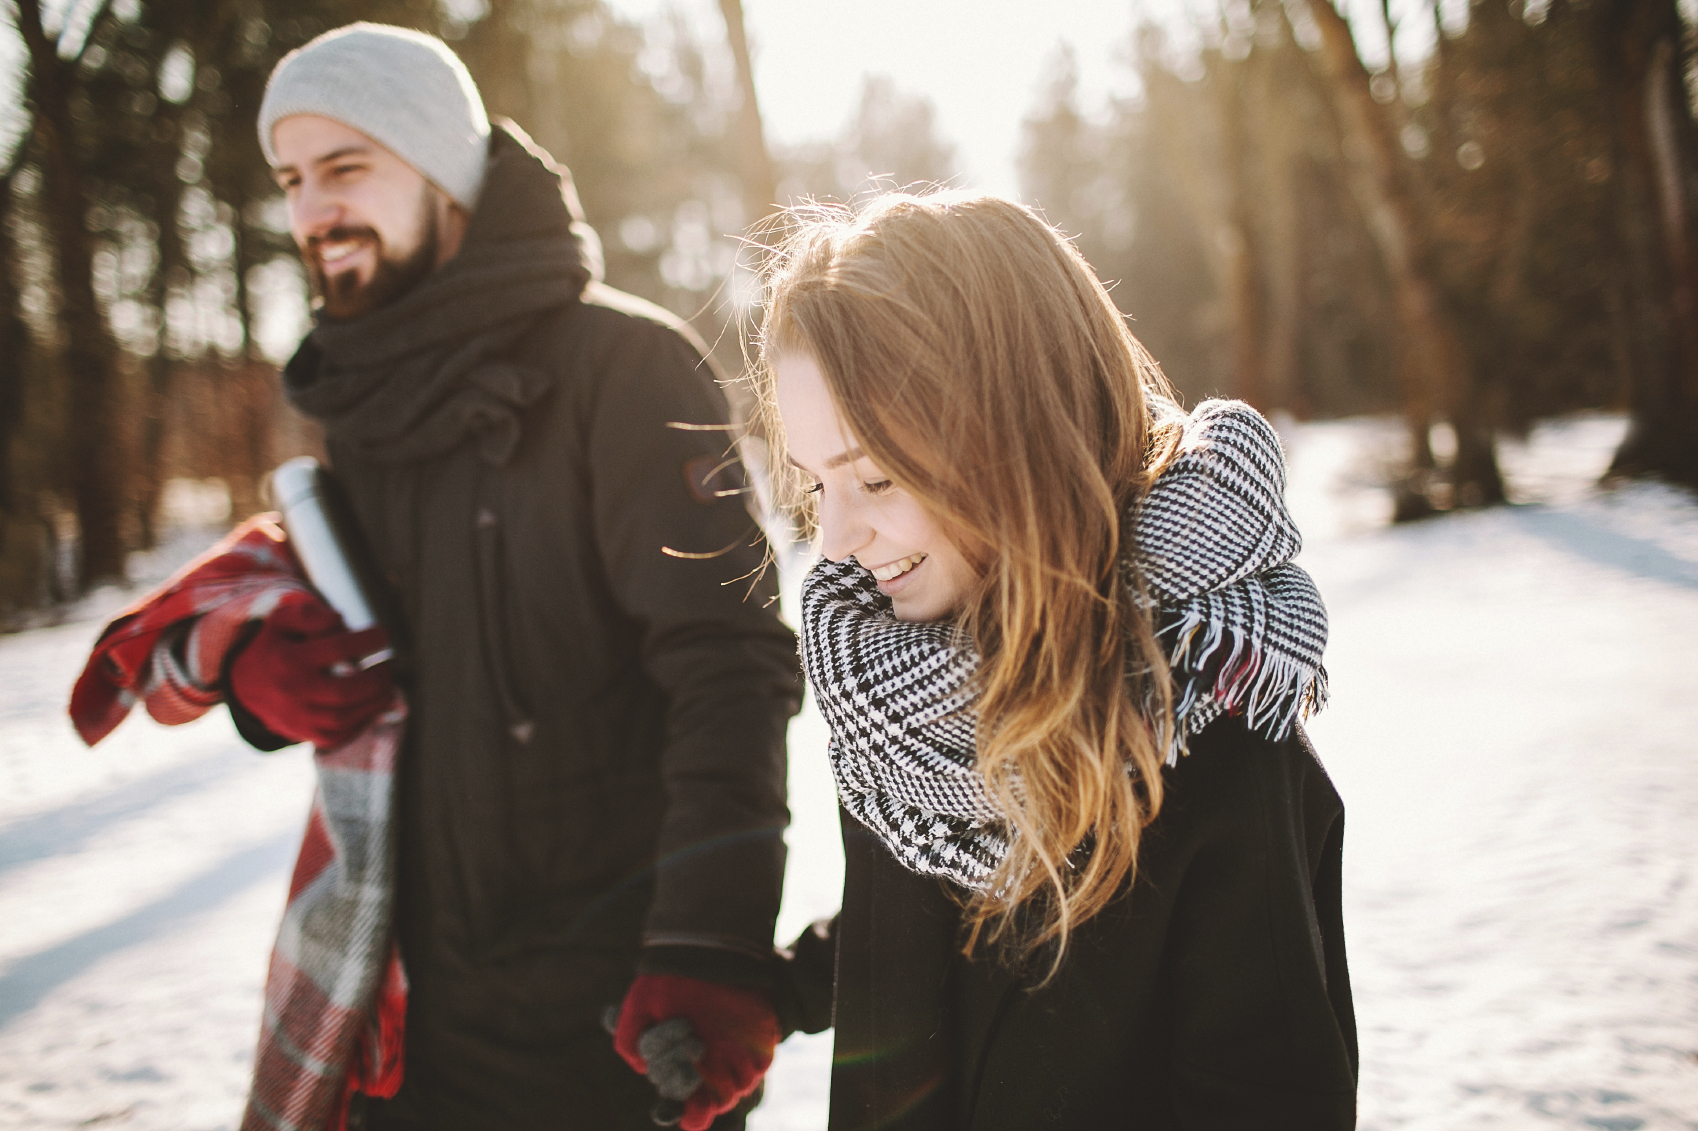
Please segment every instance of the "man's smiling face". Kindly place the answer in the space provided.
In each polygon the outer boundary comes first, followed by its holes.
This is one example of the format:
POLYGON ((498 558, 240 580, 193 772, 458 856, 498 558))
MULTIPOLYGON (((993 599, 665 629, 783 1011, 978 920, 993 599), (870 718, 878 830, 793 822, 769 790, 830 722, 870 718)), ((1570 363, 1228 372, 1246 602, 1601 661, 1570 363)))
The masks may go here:
POLYGON ((277 161, 274 176, 286 195, 292 235, 301 251, 324 317, 335 320, 355 318, 399 297, 457 250, 465 222, 464 213, 412 166, 363 133, 333 119, 303 113, 280 119, 272 132, 277 161))

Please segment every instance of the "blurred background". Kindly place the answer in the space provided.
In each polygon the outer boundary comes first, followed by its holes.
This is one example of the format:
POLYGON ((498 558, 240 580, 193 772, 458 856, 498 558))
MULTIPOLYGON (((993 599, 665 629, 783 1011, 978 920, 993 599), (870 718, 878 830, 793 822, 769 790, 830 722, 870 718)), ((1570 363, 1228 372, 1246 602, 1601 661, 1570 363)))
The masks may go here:
MULTIPOLYGON (((1674 0, 1078 0, 1067 3, 915 0, 0 0, 0 625, 0 951, 0 1127, 229 1127, 240 1107, 268 945, 312 782, 305 757, 253 758, 219 714, 168 733, 136 718, 99 749, 83 751, 63 722, 64 695, 104 617, 261 505, 264 474, 318 439, 281 398, 275 372, 310 323, 304 280, 252 128, 266 77, 280 56, 328 28, 365 18, 435 31, 463 55, 492 113, 512 117, 568 167, 607 252, 607 280, 692 320, 732 375, 758 294, 743 233, 777 205, 935 183, 1000 192, 1030 202, 1074 238, 1185 399, 1245 398, 1276 421, 1292 463, 1291 503, 1331 612, 1334 703, 1312 730, 1352 814, 1346 892, 1363 1048, 1364 1128, 1698 1128, 1698 688, 1691 675, 1698 614, 1698 127, 1698 2, 1674 0)), ((792 855, 781 934, 835 908, 841 867, 822 723, 807 711, 792 730, 792 855)), ((829 1035, 781 1049, 759 1131, 823 1127, 829 1035)))
POLYGON ((637 0, 8 0, 0 63, 0 613, 10 618, 124 575, 126 553, 156 544, 176 479, 221 486, 235 518, 255 510, 261 473, 314 443, 310 429, 280 404, 274 373, 307 324, 303 282, 252 124, 275 60, 324 29, 364 17, 441 33, 465 58, 493 113, 511 116, 573 170, 588 215, 606 243, 609 281, 693 319, 735 372, 734 323, 754 295, 737 237, 775 204, 937 182, 1018 194, 1075 237, 1151 350, 1187 397, 1224 393, 1299 419, 1396 412, 1408 426, 1393 487, 1398 519, 1512 499, 1496 444, 1546 418, 1587 408, 1632 412, 1634 427, 1611 469, 1698 483, 1698 257, 1692 229, 1698 154, 1692 111, 1692 31, 1675 0, 1353 0, 1349 12, 1304 0, 1183 0, 1055 5, 867 2, 846 10, 785 1, 637 0))

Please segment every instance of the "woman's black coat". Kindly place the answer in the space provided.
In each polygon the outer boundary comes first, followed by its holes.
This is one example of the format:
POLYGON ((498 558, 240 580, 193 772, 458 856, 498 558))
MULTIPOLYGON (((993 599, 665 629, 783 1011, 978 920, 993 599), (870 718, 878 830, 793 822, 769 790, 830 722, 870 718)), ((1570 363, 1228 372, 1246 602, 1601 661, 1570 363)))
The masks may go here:
MULTIPOLYGON (((1192 740, 1191 753, 1166 774, 1165 808, 1144 835, 1134 890, 1073 933, 1063 965, 1046 985, 1047 957, 1029 959, 1022 974, 978 951, 972 962, 960 957, 960 907, 940 881, 908 873, 864 827, 845 817, 846 883, 836 934, 835 1056, 831 1092, 830 1131, 1029 1131, 1034 1128, 1237 1129, 1323 1131, 1354 1126, 1357 1049, 1340 907, 1342 803, 1302 732, 1278 744, 1255 736, 1238 720, 1223 718, 1192 740)), ((825 956, 825 939, 816 937, 799 947, 798 964, 825 956)))

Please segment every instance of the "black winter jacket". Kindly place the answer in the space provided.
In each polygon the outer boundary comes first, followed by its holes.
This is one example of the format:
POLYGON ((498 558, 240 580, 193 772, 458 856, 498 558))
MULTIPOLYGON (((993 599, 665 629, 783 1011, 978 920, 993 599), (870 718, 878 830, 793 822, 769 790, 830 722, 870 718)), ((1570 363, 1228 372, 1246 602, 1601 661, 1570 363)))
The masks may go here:
POLYGON ((674 424, 725 425, 729 409, 697 342, 674 317, 594 281, 597 254, 565 174, 514 130, 496 130, 485 187, 460 253, 395 304, 344 324, 320 324, 285 371, 292 400, 325 423, 331 461, 396 601, 411 713, 399 770, 399 938, 411 984, 401 1109, 435 1127, 645 1127, 653 1089, 616 1059, 598 1018, 621 998, 643 953, 670 967, 738 980, 769 963, 784 862, 785 728, 801 693, 794 637, 778 620, 756 528, 741 497, 714 494, 741 484, 741 472, 718 468, 729 449, 728 432, 677 429, 674 424))
MULTIPOLYGON (((1271 744, 1228 717, 1206 728, 1167 779, 1165 808, 1145 833, 1134 890, 1074 932, 1064 962, 1047 985, 1048 954, 1020 962, 998 961, 981 947, 972 961, 960 957, 961 917, 955 895, 937 880, 910 873, 864 828, 845 815, 846 876, 843 908, 835 923, 835 1046, 830 1131, 1030 1131, 1045 1127, 1150 1131, 1333 1131, 1354 1126, 1357 1051, 1340 907, 1342 804, 1304 735, 1271 744)), ((820 977, 826 942, 816 934, 799 941, 796 964, 820 977)))

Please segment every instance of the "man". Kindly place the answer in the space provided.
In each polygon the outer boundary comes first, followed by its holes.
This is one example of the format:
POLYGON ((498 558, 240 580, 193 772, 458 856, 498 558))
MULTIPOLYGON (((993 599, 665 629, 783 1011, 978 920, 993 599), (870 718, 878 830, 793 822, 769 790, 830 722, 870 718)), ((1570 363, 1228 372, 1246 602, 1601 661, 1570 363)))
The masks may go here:
MULTIPOLYGON (((778 1036, 767 982, 783 866, 785 727, 800 695, 794 639, 772 612, 773 582, 760 574, 753 524, 725 469, 727 433, 673 425, 723 425, 729 413, 699 344, 675 318, 598 282, 599 248, 565 172, 510 124, 491 126, 465 67, 438 39, 401 29, 359 23, 319 37, 277 65, 258 116, 260 142, 286 195, 291 225, 319 301, 316 325, 284 371, 290 400, 325 426, 327 451, 397 612, 388 625, 411 712, 399 772, 398 938, 408 980, 404 1083, 395 1099, 366 1104, 367 1125, 382 1128, 647 1128, 655 1090, 616 1056, 600 1018, 623 999, 628 1022, 686 1017, 707 1047, 685 1125, 702 1127, 753 1088, 778 1036)), ((374 646, 326 611, 265 624, 227 669, 227 693, 239 727, 262 749, 304 740, 330 746, 362 727, 388 699, 387 667, 339 675, 374 646)))

